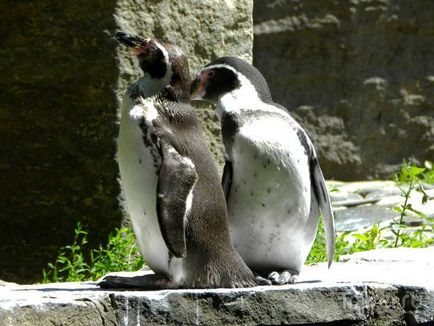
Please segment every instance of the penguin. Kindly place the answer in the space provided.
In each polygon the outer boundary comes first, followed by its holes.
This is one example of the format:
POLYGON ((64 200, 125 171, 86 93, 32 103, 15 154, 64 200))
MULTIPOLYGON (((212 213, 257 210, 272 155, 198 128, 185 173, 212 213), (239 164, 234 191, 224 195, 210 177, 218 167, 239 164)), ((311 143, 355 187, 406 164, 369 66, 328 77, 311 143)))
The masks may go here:
POLYGON ((191 87, 191 99, 208 101, 216 105, 216 112, 221 123, 222 137, 225 149, 226 159, 223 171, 222 184, 226 197, 232 243, 246 263, 263 281, 275 284, 295 283, 315 238, 321 211, 323 217, 327 238, 328 267, 333 260, 335 245, 335 228, 330 200, 323 175, 313 144, 304 130, 290 115, 286 108, 273 102, 267 82, 257 69, 241 59, 234 57, 222 57, 207 65, 200 70, 191 87))
POLYGON ((251 271, 231 245, 225 199, 216 165, 213 160, 194 109, 190 104, 189 91, 191 82, 187 58, 176 45, 166 40, 144 38, 119 31, 115 37, 122 44, 130 48, 137 58, 144 75, 129 87, 122 101, 117 156, 126 211, 130 216, 141 254, 154 274, 107 274, 98 284, 105 288, 134 287, 146 289, 241 287, 255 286, 255 279, 251 271))

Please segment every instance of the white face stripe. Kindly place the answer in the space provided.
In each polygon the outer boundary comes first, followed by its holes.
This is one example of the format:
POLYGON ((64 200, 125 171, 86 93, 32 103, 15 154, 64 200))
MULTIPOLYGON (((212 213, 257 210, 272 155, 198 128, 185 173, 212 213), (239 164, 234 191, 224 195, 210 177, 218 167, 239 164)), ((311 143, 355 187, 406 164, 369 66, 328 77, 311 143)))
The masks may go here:
MULTIPOLYGON (((161 50, 164 56, 164 60, 167 65, 171 67, 171 64, 169 58, 169 54, 164 46, 159 43, 158 41, 154 40, 154 42, 157 47, 157 48, 161 50)), ((171 72, 171 69, 170 70, 171 72)))
POLYGON ((228 93, 222 95, 220 98, 228 94, 239 95, 236 97, 243 97, 250 102, 251 101, 261 100, 260 99, 255 88, 248 78, 243 74, 231 66, 226 64, 214 64, 216 65, 211 65, 203 68, 199 71, 198 76, 203 72, 210 69, 223 68, 230 70, 235 74, 240 82, 240 87, 228 93), (236 94, 238 93, 244 93, 242 94, 236 94))
POLYGON ((221 120, 223 112, 229 112, 239 114, 243 111, 259 111, 276 113, 286 117, 288 114, 282 110, 279 109, 262 101, 257 92, 254 86, 246 76, 231 66, 226 64, 216 64, 205 67, 200 70, 199 75, 205 70, 217 68, 225 68, 234 72, 240 82, 240 86, 232 91, 221 95, 218 100, 216 113, 221 120))
POLYGON ((221 119, 223 111, 224 112, 240 113, 242 111, 260 111, 277 113, 285 117, 289 115, 284 111, 277 108, 262 101, 250 80, 243 74, 231 66, 226 64, 216 64, 205 67, 200 70, 199 74, 209 69, 220 68, 225 68, 234 72, 237 76, 240 82, 240 87, 230 92, 221 95, 217 104, 217 114, 221 119))
POLYGON ((214 65, 206 66, 204 67, 199 71, 198 75, 205 71, 209 69, 220 68, 224 68, 228 69, 232 71, 236 74, 238 74, 240 73, 231 66, 226 64, 216 64, 214 65))

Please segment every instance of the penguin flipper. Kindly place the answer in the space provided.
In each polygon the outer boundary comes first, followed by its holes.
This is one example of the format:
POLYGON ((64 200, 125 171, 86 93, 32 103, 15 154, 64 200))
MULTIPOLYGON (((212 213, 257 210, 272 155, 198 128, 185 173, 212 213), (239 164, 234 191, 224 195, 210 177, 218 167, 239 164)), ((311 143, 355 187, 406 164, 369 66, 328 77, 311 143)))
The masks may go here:
POLYGON ((233 173, 233 169, 232 162, 228 160, 225 160, 225 163, 223 171, 222 181, 222 185, 226 200, 227 202, 229 195, 230 190, 232 183, 233 173))
POLYGON ((329 268, 333 260, 335 249, 335 240, 336 236, 335 231, 335 226, 331 203, 330 199, 323 174, 319 165, 318 159, 314 155, 310 160, 310 166, 312 181, 312 185, 314 189, 314 193, 321 211, 326 234, 327 253, 328 259, 328 266, 329 268))
POLYGON ((190 159, 179 154, 173 146, 167 142, 164 138, 159 138, 159 145, 162 159, 157 186, 157 214, 160 228, 162 235, 167 247, 174 256, 180 258, 186 256, 186 239, 185 232, 187 217, 191 208, 193 199, 192 195, 194 187, 198 178, 194 164, 190 159))

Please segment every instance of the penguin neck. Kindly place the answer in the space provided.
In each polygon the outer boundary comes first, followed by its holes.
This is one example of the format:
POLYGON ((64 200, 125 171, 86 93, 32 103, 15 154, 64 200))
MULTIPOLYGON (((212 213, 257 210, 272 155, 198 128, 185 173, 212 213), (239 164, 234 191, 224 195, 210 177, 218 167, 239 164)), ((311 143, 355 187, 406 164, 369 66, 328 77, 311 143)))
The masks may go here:
POLYGON ((145 98, 157 95, 161 92, 170 84, 171 80, 173 74, 171 69, 167 69, 166 74, 161 78, 153 78, 146 72, 143 77, 135 81, 129 88, 138 90, 141 95, 145 98))
POLYGON ((256 109, 264 104, 260 98, 252 85, 243 85, 243 83, 240 87, 230 92, 224 94, 218 99, 217 106, 217 114, 221 121, 222 115, 226 113, 237 114, 235 115, 241 114, 246 111, 251 111, 256 109))

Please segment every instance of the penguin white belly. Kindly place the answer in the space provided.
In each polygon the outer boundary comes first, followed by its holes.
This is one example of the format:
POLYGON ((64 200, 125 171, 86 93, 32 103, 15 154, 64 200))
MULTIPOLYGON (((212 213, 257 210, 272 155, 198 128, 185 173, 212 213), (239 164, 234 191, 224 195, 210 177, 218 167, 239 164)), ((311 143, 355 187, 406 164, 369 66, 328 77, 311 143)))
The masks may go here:
POLYGON ((308 161, 304 149, 299 140, 296 133, 292 131, 284 120, 269 118, 262 119, 241 127, 235 138, 232 150, 233 166, 233 178, 228 205, 230 229, 232 242, 249 267, 255 270, 286 269, 299 270, 304 261, 306 249, 305 230, 310 209, 311 193, 308 161))
POLYGON ((156 163, 158 167, 160 162, 155 162, 152 154, 149 148, 145 146, 143 134, 140 124, 143 117, 143 112, 135 112, 138 108, 129 109, 132 107, 132 102, 125 98, 123 104, 123 111, 121 117, 118 145, 118 161, 120 172, 122 188, 125 202, 124 206, 131 219, 138 244, 142 255, 151 269, 157 273, 163 273, 169 276, 177 282, 180 282, 183 276, 182 267, 182 260, 174 257, 169 260, 169 252, 161 234, 156 211, 156 193, 158 178, 156 163))

